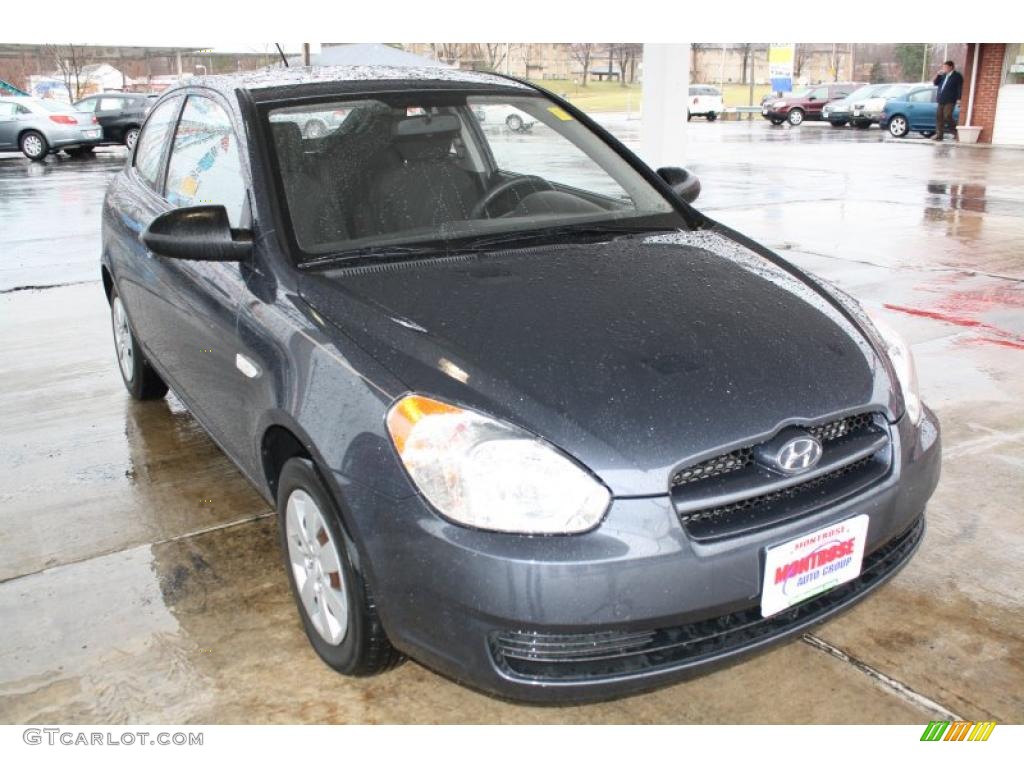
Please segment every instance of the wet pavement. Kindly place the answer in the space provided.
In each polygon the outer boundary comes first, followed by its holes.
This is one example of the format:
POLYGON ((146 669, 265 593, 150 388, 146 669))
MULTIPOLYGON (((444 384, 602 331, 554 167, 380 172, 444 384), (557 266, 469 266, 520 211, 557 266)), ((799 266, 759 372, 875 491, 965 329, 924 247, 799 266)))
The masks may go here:
MULTIPOLYGON (((922 722, 945 716, 1018 722, 1024 717, 1024 534, 1017 504, 1024 490, 1024 151, 950 146, 827 127, 773 128, 761 122, 705 124, 695 119, 689 132, 689 165, 703 179, 702 209, 839 285, 876 310, 913 341, 924 397, 940 416, 944 431, 944 476, 929 507, 927 538, 911 564, 871 599, 807 637, 720 672, 645 695, 597 705, 552 708, 514 705, 475 693, 410 662, 378 678, 352 680, 335 675, 316 658, 302 634, 277 554, 272 512, 175 398, 145 404, 130 401, 118 377, 97 269, 99 208, 105 182, 123 164, 123 152, 104 149, 94 160, 49 159, 44 166, 0 153, 0 456, 6 471, 0 506, 0 722, 922 722)), ((616 115, 601 118, 618 136, 635 145, 639 124, 616 115)))

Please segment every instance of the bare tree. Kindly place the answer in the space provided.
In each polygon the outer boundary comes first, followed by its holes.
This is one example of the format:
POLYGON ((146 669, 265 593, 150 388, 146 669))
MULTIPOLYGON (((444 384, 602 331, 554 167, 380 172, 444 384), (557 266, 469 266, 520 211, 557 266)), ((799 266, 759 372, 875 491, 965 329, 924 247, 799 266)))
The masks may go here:
POLYGON ((510 44, 504 43, 485 43, 480 45, 481 53, 480 57, 489 71, 498 71, 505 62, 508 53, 510 49, 510 44))
POLYGON ((83 81, 82 76, 83 70, 88 63, 81 52, 72 44, 65 45, 47 45, 43 47, 47 55, 53 59, 64 83, 71 102, 76 102, 84 95, 84 91, 88 81, 83 81))
POLYGON ((461 58, 463 46, 458 43, 430 43, 431 49, 435 59, 451 65, 457 64, 461 58))
POLYGON ((804 66, 812 54, 812 44, 795 43, 793 62, 793 79, 800 78, 804 66))
POLYGON ((633 73, 635 70, 635 62, 642 49, 642 44, 618 43, 610 44, 610 49, 619 68, 619 79, 621 87, 626 87, 628 83, 633 81, 633 73))
POLYGON ((743 43, 739 45, 742 58, 742 76, 741 83, 746 85, 748 76, 747 72, 748 64, 753 51, 753 43, 743 43))
POLYGON ((592 43, 571 43, 570 48, 572 57, 582 66, 583 72, 581 84, 586 88, 590 72, 591 61, 593 57, 596 46, 592 43))

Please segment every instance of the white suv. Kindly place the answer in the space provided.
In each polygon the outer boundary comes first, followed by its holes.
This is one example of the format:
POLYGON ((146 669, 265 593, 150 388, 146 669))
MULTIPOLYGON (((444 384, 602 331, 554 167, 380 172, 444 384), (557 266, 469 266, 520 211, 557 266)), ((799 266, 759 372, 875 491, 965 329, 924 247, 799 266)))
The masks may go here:
POLYGON ((689 90, 689 100, 687 114, 688 121, 694 116, 703 116, 709 121, 714 121, 724 109, 722 95, 719 89, 713 86, 705 85, 690 85, 689 90))

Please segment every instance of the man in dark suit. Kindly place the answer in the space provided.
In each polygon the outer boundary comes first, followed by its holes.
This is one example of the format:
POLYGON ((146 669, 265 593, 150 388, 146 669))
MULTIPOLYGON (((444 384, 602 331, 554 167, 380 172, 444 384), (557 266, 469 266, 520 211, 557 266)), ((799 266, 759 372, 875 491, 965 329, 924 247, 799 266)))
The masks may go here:
POLYGON ((955 68, 953 61, 946 61, 932 83, 938 88, 937 98, 936 133, 932 140, 942 141, 944 137, 944 130, 948 125, 955 139, 956 131, 953 116, 955 105, 961 98, 963 83, 963 77, 955 68))

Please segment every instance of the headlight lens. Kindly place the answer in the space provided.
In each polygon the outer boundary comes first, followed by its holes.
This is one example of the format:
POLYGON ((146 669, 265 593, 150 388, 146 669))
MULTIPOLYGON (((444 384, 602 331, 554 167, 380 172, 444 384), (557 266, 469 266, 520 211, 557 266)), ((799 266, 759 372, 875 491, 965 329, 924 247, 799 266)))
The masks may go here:
POLYGON ((900 385, 907 414, 915 425, 919 423, 922 415, 922 404, 919 393, 917 376, 915 363, 909 346, 900 334, 874 313, 870 313, 870 317, 891 361, 900 385))
POLYGON ((781 108, 787 105, 785 101, 778 101, 773 104, 774 109, 775 108, 781 108))
POLYGON ((402 462, 418 489, 441 514, 458 523, 482 529, 529 534, 569 534, 588 530, 599 524, 610 502, 610 492, 598 480, 550 445, 523 430, 471 410, 420 395, 406 395, 394 404, 387 415, 388 430, 402 462))

